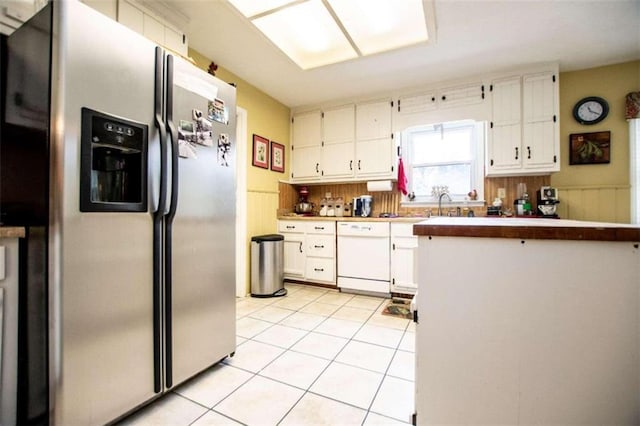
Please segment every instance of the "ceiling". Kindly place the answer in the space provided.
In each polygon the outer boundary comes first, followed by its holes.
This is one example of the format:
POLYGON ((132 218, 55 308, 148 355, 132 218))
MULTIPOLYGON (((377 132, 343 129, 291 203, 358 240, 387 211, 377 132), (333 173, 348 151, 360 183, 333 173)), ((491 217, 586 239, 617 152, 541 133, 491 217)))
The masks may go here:
POLYGON ((640 59, 640 0, 434 0, 436 34, 433 42, 309 70, 302 70, 290 60, 225 0, 164 0, 165 5, 184 15, 182 27, 187 34, 190 47, 291 108, 349 98, 355 98, 495 72, 542 62, 558 62, 562 71, 570 71, 640 59))

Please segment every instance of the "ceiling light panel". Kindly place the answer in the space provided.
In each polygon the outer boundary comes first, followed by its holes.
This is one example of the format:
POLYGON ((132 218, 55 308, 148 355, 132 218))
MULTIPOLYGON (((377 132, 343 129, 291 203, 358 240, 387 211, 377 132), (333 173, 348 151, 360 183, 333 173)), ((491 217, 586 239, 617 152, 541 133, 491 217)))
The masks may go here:
POLYGON ((380 0, 327 0, 330 5, 346 30, 363 55, 376 53, 427 41, 428 37, 422 0, 402 0, 398 1, 380 0))
POLYGON ((287 7, 251 20, 269 39, 303 69, 307 69, 355 58, 357 54, 328 11, 320 0, 312 0, 287 7))
POLYGON ((271 10, 279 8, 295 1, 296 0, 262 0, 258 1, 254 0, 230 0, 228 1, 246 17, 249 18, 271 10))

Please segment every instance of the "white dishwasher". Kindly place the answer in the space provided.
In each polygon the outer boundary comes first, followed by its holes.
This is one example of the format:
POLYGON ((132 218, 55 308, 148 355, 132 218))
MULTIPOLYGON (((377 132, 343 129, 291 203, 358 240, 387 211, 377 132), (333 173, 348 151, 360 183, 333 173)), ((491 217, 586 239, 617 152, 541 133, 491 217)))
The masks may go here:
POLYGON ((344 290, 354 290, 379 293, 390 294, 390 229, 389 222, 337 222, 337 286, 344 290))

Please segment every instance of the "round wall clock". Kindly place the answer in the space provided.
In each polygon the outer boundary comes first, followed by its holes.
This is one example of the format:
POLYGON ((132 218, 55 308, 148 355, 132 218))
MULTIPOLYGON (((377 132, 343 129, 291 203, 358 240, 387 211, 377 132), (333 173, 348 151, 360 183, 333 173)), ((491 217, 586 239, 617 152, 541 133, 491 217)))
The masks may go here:
POLYGON ((584 125, 589 125, 598 123, 608 116, 609 110, 609 105, 605 99, 598 97, 586 97, 576 103, 573 109, 573 115, 576 121, 584 125))

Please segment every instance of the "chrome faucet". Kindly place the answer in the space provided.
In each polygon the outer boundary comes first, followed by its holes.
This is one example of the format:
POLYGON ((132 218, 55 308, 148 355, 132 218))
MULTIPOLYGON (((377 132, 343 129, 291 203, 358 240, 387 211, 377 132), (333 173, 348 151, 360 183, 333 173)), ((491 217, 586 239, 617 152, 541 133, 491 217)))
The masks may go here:
POLYGON ((447 192, 443 192, 439 195, 438 210, 438 216, 442 216, 442 210, 441 206, 442 204, 442 200, 443 196, 446 196, 449 200, 449 202, 452 202, 452 200, 448 193, 447 192))

